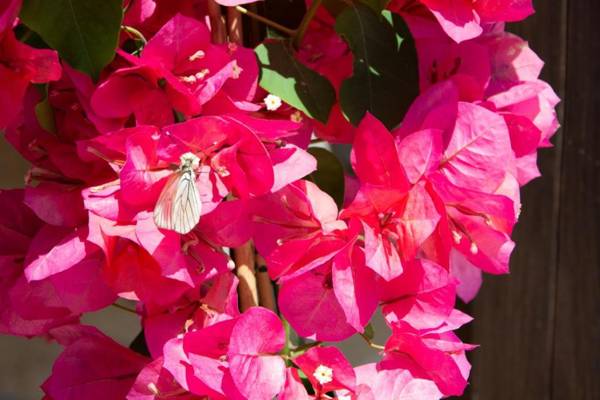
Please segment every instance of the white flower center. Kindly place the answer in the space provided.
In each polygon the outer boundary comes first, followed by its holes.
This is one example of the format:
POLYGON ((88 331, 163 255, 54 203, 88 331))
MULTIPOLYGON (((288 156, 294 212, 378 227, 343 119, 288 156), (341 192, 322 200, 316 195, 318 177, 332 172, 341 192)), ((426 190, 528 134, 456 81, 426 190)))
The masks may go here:
POLYGON ((321 385, 327 384, 333 380, 333 371, 332 369, 328 367, 323 365, 319 365, 315 370, 313 374, 313 375, 321 385))
POLYGON ((274 111, 278 109, 282 104, 282 99, 277 96, 270 94, 269 95, 265 97, 264 101, 266 108, 270 111, 274 111))

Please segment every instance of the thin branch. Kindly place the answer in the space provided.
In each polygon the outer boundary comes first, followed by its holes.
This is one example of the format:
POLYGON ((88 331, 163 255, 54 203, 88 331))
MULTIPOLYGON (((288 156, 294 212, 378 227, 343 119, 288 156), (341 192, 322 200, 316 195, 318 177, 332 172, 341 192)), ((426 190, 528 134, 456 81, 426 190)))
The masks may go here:
POLYGON ((296 30, 286 27, 276 22, 264 17, 245 8, 241 6, 236 6, 235 9, 241 13, 247 15, 247 16, 275 29, 290 36, 296 36, 296 30))

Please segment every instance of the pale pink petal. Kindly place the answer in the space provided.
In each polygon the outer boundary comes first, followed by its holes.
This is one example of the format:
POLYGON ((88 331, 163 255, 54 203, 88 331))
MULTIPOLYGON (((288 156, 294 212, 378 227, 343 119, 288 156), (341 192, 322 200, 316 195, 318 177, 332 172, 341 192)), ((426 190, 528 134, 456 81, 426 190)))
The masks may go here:
POLYGON ((374 272, 365 265, 363 252, 358 247, 351 246, 343 250, 334 258, 332 266, 332 275, 334 291, 336 297, 346 316, 348 323, 358 332, 363 332, 365 327, 368 323, 376 310, 378 301, 376 278, 374 272))

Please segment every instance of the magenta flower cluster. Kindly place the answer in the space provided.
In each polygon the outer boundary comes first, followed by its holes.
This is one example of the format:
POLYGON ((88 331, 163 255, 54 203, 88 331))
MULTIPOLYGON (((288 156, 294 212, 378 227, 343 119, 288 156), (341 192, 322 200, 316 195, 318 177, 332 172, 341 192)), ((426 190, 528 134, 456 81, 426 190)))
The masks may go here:
MULTIPOLYGON (((520 187, 539 175, 536 162, 538 148, 547 147, 558 126, 554 108, 559 100, 549 85, 539 79, 543 63, 522 39, 504 30, 504 22, 520 20, 534 12, 530 0, 394 0, 387 7, 407 21, 417 46, 420 92, 399 126, 391 131, 370 113, 354 128, 336 103, 326 124, 315 121, 258 86, 260 70, 253 50, 234 43, 215 43, 206 1, 139 0, 127 9, 124 22, 149 38, 139 55, 125 51, 125 33, 113 62, 101 72, 99 83, 65 64, 53 50, 35 49, 17 40, 13 31, 21 1, 13 0, 0 5, 0 126, 9 142, 32 164, 25 189, 0 191, 0 333, 50 339, 65 346, 43 387, 47 400, 96 399, 209 399, 292 400, 337 398, 362 400, 435 399, 463 394, 471 370, 465 354, 476 346, 463 343, 453 331, 472 319, 455 308, 456 296, 469 302, 479 290, 482 273, 506 274, 514 244, 510 236, 521 209, 520 187), (239 311, 237 278, 230 251, 252 241, 277 289, 277 310, 255 307, 239 311), (141 355, 78 321, 83 314, 110 306, 119 298, 135 301, 149 354, 141 355), (343 208, 307 177, 318 165, 307 149, 315 137, 334 143, 352 143, 351 172, 347 174, 343 208), (379 350, 380 362, 353 367, 333 344, 358 334, 370 341, 367 326, 379 308, 392 332, 379 350), (304 341, 289 346, 291 329, 304 341), (40 83, 47 83, 47 94, 39 90, 40 83), (51 124, 43 115, 50 108, 51 124)), ((330 80, 337 89, 352 72, 352 54, 334 29, 334 19, 321 7, 306 33, 297 58, 330 80)), ((228 7, 243 1, 218 1, 228 7)))

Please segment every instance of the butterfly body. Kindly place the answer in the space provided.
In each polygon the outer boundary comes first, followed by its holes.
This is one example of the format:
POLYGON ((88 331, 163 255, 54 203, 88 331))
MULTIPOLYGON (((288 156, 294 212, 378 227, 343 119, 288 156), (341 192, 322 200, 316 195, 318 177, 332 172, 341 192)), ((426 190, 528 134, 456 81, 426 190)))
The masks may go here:
POLYGON ((192 153, 187 152, 180 157, 180 165, 178 169, 167 181, 159 197, 154 210, 154 221, 159 228, 171 230, 175 231, 181 234, 187 234, 197 225, 200 219, 201 209, 201 203, 196 181, 196 170, 199 165, 199 158, 192 153))

